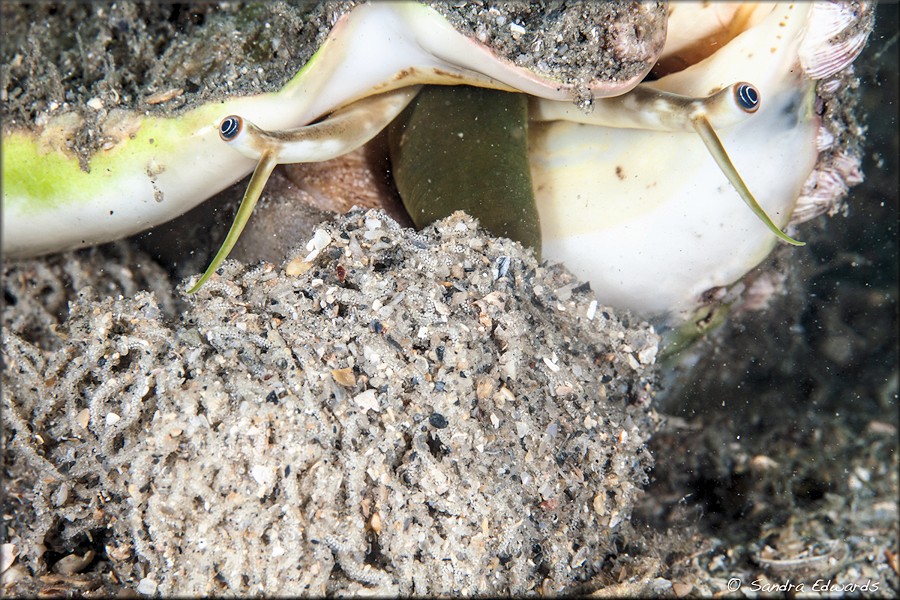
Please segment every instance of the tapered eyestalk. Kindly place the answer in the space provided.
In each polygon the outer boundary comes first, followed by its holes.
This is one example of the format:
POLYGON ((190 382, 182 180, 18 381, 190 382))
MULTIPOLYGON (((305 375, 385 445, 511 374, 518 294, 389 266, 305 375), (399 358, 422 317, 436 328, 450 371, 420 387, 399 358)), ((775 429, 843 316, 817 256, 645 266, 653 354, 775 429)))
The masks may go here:
POLYGON ((566 103, 542 99, 533 100, 532 120, 543 121, 564 120, 605 127, 662 131, 696 131, 710 154, 741 198, 766 227, 781 240, 796 246, 806 245, 781 231, 757 201, 737 171, 715 130, 735 125, 749 118, 759 110, 762 100, 759 90, 751 83, 737 82, 703 98, 690 97, 659 90, 647 84, 641 84, 622 96, 597 100, 592 110, 586 113, 566 103))
POLYGON ((409 103, 419 91, 420 86, 412 86, 361 100, 335 112, 321 122, 290 130, 266 131, 237 115, 229 115, 222 120, 219 126, 220 138, 246 156, 259 160, 228 234, 220 249, 201 277, 188 293, 193 293, 200 289, 227 257, 237 242, 251 215, 276 164, 326 161, 355 150, 370 140, 387 126, 409 103))

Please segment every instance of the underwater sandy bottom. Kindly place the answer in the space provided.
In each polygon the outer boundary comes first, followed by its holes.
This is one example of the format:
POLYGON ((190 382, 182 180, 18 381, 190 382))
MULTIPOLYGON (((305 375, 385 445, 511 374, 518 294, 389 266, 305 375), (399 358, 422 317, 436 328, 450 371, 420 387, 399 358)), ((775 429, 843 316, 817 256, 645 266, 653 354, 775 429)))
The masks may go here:
MULTIPOLYGON (((587 320, 592 298, 560 269, 530 267, 521 251, 450 226, 443 241, 406 235, 382 220, 387 249, 406 239, 395 263, 366 266, 395 282, 420 288, 424 295, 406 294, 386 318, 358 320, 353 341, 328 327, 349 306, 373 307, 376 290, 347 290, 337 271, 284 276, 282 266, 228 265, 222 282, 188 303, 167 268, 185 274, 202 270, 208 248, 177 248, 166 263, 145 254, 146 240, 4 266, 4 417, 3 582, 5 594, 196 592, 419 593, 575 591, 662 596, 798 592, 885 596, 899 591, 898 566, 897 199, 896 47, 876 35, 859 66, 870 130, 864 184, 850 192, 850 213, 806 227, 808 250, 773 257, 790 264, 786 289, 764 312, 739 315, 708 342, 693 372, 659 381, 651 362, 652 335, 635 320, 603 317, 602 306, 587 320), (453 306, 452 273, 428 274, 407 261, 426 246, 451 240, 493 251, 483 281, 458 273, 468 296, 453 306), (319 295, 293 297, 318 318, 281 345, 261 337, 289 320, 269 287, 299 276, 319 295), (405 313, 434 326, 450 316, 456 339, 418 338, 418 330, 398 334, 393 319, 405 313), (517 355, 522 389, 500 389, 505 354, 517 355), (502 320, 510 333, 484 347, 477 328, 502 320), (431 291, 451 289, 446 309, 424 308, 431 291), (605 362, 583 352, 603 347, 613 356, 605 362), (413 369, 401 379, 376 367, 413 369), (541 288, 520 284, 532 268, 541 288), (411 359, 413 345, 434 368, 411 359), (276 371, 288 358, 303 368, 276 371), (611 368, 624 377, 603 383, 611 368), (40 351, 11 342, 10 333, 40 351), (538 345, 535 331, 552 330, 538 345)), ((878 23, 878 31, 896 32, 896 15, 878 23)))
POLYGON ((173 294, 148 256, 118 244, 124 263, 142 267, 111 269, 108 249, 10 265, 5 282, 10 309, 4 329, 7 462, 14 486, 10 539, 23 562, 41 574, 49 561, 65 586, 95 572, 104 585, 171 594, 394 594, 563 592, 601 573, 626 524, 652 461, 645 446, 658 419, 651 407, 659 338, 646 323, 598 305, 590 289, 559 266, 542 268, 516 243, 484 237, 471 219, 459 213, 419 233, 400 227, 381 211, 357 211, 317 226, 308 247, 295 250, 284 264, 230 262, 195 295, 173 294), (52 540, 77 549, 82 560, 61 558, 52 540))
MULTIPOLYGON (((655 367, 656 337, 641 321, 594 304, 592 293, 560 267, 539 267, 519 246, 479 235, 472 222, 459 217, 418 235, 396 226, 386 214, 357 211, 340 222, 327 222, 283 264, 231 262, 193 298, 136 244, 128 242, 4 266, 5 544, 19 556, 4 575, 8 594, 75 590, 103 595, 124 590, 165 593, 507 593, 593 591, 663 596, 724 593, 737 577, 745 585, 777 593, 779 585, 861 585, 868 581, 897 590, 897 455, 896 282, 890 279, 891 224, 876 229, 854 216, 825 223, 810 243, 820 254, 789 269, 786 290, 765 312, 740 315, 705 347, 695 370, 661 384, 655 367), (847 251, 864 228, 873 244, 847 251)), ((872 197, 890 184, 890 178, 874 175, 872 197)), ((872 202, 873 214, 897 210, 872 202)))
MULTIPOLYGON (((296 249, 294 263, 231 263, 196 296, 190 297, 148 256, 128 242, 4 266, 5 537, 18 557, 4 575, 10 595, 70 590, 103 595, 124 590, 166 593, 506 593, 594 591, 662 596, 723 593, 734 579, 768 590, 787 583, 896 586, 897 494, 896 350, 890 287, 872 287, 874 264, 855 274, 837 253, 821 265, 798 264, 789 274, 788 291, 767 312, 743 315, 710 344, 696 369, 657 407, 656 337, 642 322, 593 303, 592 293, 560 267, 540 268, 518 245, 481 236, 468 219, 455 218, 419 235, 398 227, 385 214, 358 212, 320 226, 311 246, 296 249), (816 286, 816 300, 803 297, 804 284, 816 286)), ((853 237, 850 218, 837 234, 853 237)))

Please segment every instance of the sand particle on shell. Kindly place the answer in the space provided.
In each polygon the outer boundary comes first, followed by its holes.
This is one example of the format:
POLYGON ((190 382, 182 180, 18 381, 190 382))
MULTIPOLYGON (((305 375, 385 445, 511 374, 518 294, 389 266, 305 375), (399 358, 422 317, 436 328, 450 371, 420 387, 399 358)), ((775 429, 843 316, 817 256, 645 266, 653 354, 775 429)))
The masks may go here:
POLYGON ((4 2, 1 7, 5 33, 0 38, 0 95, 0 115, 4 128, 36 128, 51 118, 73 112, 83 121, 71 143, 83 162, 103 145, 103 126, 107 119, 115 119, 118 110, 145 111, 150 114, 168 115, 228 96, 254 94, 278 90, 305 65, 329 32, 335 20, 357 3, 344 0, 314 3, 261 2, 249 3, 145 3, 129 1, 110 3, 54 3, 4 2))
POLYGON ((588 86, 593 82, 620 82, 639 76, 649 70, 665 43, 668 10, 665 2, 637 2, 625 1, 601 2, 570 0, 512 0, 489 2, 477 1, 460 3, 428 2, 439 12, 445 15, 456 28, 488 45, 500 58, 562 83, 576 85, 578 104, 587 110, 592 99, 588 86))
POLYGON ((123 295, 114 278, 101 272, 75 296, 59 282, 91 271, 96 250, 7 265, 5 276, 3 415, 15 476, 29 480, 32 497, 17 506, 11 540, 19 550, 19 561, 38 576, 48 567, 42 549, 52 544, 54 553, 84 555, 89 535, 109 548, 133 548, 133 555, 115 563, 122 585, 139 593, 424 594, 481 594, 572 591, 611 568, 605 556, 630 535, 627 520, 652 462, 644 446, 653 428, 654 366, 640 362, 659 341, 647 324, 593 305, 593 293, 561 267, 541 267, 518 244, 483 236, 471 219, 459 213, 419 233, 398 227, 384 212, 356 212, 320 226, 309 268, 299 276, 285 276, 283 267, 312 253, 299 246, 282 265, 229 262, 195 295, 172 298, 141 291, 123 295), (61 312, 23 317, 29 306, 54 306, 40 296, 59 290, 61 312))
MULTIPOLYGON (((5 32, 0 38, 0 116, 4 129, 39 128, 50 119, 73 113, 81 124, 69 142, 86 169, 88 158, 110 140, 104 139, 104 124, 117 118, 121 109, 166 116, 226 97, 272 92, 282 88, 311 58, 338 19, 359 3, 355 0, 330 0, 322 2, 187 3, 117 2, 113 4, 5 2, 0 6, 5 32)), ((666 9, 663 3, 549 1, 533 3, 516 1, 492 3, 471 2, 458 6, 443 2, 431 3, 458 29, 483 41, 503 59, 563 82, 576 84, 581 104, 588 105, 591 97, 585 86, 593 80, 622 80, 648 70, 665 38, 666 9)))

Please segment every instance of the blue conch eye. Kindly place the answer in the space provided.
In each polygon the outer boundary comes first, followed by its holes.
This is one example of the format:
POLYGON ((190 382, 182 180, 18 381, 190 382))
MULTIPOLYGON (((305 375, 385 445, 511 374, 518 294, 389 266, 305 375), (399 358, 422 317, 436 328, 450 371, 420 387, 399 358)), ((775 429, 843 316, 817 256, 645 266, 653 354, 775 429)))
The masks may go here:
POLYGON ((240 132, 242 128, 242 119, 237 116, 233 115, 225 118, 221 123, 219 129, 221 138, 225 141, 229 141, 235 138, 240 132))
POLYGON ((760 96, 758 89, 753 85, 746 83, 740 83, 735 86, 734 92, 737 103, 741 109, 749 113, 753 113, 759 108, 760 96))

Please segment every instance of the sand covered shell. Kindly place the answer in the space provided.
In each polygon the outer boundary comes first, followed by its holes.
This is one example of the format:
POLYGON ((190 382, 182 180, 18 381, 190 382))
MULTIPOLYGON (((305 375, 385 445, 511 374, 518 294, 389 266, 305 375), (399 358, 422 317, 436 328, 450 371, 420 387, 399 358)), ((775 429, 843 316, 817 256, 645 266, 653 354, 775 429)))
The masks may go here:
MULTIPOLYGON (((108 106, 109 94, 76 100, 66 109, 55 102, 37 108, 38 143, 21 129, 28 103, 14 102, 4 138, 5 253, 10 257, 94 243, 128 234, 181 213, 248 172, 248 159, 226 149, 214 136, 224 116, 233 112, 275 131, 301 125, 369 95, 420 83, 466 83, 524 91, 548 106, 567 97, 581 107, 540 117, 530 142, 537 200, 541 231, 547 258, 565 261, 594 284, 605 301, 653 315, 671 313, 682 319, 714 289, 733 284, 767 255, 775 242, 748 211, 735 202, 730 188, 741 176, 749 182, 743 197, 759 196, 762 214, 771 213, 781 227, 834 209, 846 188, 860 180, 849 103, 835 77, 853 78, 849 68, 872 27, 870 5, 840 2, 795 5, 680 5, 566 3, 562 6, 511 4, 496 8, 401 4, 319 6, 292 22, 318 53, 298 53, 292 64, 306 65, 291 79, 271 78, 280 91, 245 97, 247 86, 261 86, 267 67, 235 66, 210 88, 198 88, 196 73, 214 51, 178 63, 182 42, 171 42, 162 53, 172 64, 146 69, 157 90, 142 97, 147 116, 108 106), (763 93, 762 110, 742 125, 717 124, 725 144, 716 168, 692 134, 678 134, 652 123, 662 109, 630 91, 660 57, 647 91, 702 97, 737 81, 749 81, 763 93), (598 139, 608 139, 626 157, 625 162, 597 151, 598 139), (602 97, 620 94, 631 115, 604 117, 617 102, 602 97), (799 162, 775 179, 765 173, 792 156, 799 162), (753 44, 783 48, 765 63, 753 44), (725 179, 718 170, 731 154, 737 169, 725 179), (182 105, 174 116, 154 116, 170 101, 182 105), (583 157, 584 167, 557 163, 569 153, 583 157), (776 116, 790 104, 797 121, 781 122, 776 116), (85 138, 77 167, 68 147, 85 138), (224 104, 211 101, 246 78, 224 104), (812 81, 829 82, 816 87, 817 104, 809 90, 812 81), (803 78, 792 77, 794 64, 802 66, 803 78), (572 125, 585 114, 592 125, 572 125), (644 292, 652 281, 659 293, 644 292), (695 164, 706 166, 690 176, 695 164), (379 59, 361 62, 368 53, 379 59), (818 105, 829 114, 814 114, 818 105)), ((274 31, 247 29, 241 60, 282 49, 290 28, 281 23, 274 31)), ((14 53, 5 72, 7 99, 22 92, 15 81, 38 75, 41 67, 14 53)), ((384 125, 379 124, 352 144, 360 144, 384 125)), ((250 16, 237 11, 231 15, 237 25, 250 16)), ((398 108, 392 108, 380 119, 389 122, 398 108)), ((115 31, 102 41, 115 44, 115 31)), ((448 205, 438 217, 460 206, 448 205)))
MULTIPOLYGON (((429 6, 411 3, 347 4, 315 8, 299 28, 318 50, 298 56, 299 71, 274 91, 255 95, 227 92, 239 78, 259 87, 267 70, 250 62, 225 74, 225 85, 186 97, 198 59, 179 65, 178 43, 161 52, 173 64, 159 70, 178 80, 143 97, 144 106, 161 107, 176 100, 184 106, 172 115, 107 110, 108 97, 78 99, 74 111, 49 104, 33 119, 38 133, 23 126, 22 113, 35 103, 12 102, 4 142, 4 252, 13 257, 96 243, 134 232, 183 212, 245 174, 257 160, 257 173, 246 194, 254 199, 238 216, 245 221, 276 163, 322 160, 353 149, 379 133, 425 85, 467 84, 523 92, 530 97, 529 160, 537 208, 521 217, 539 236, 522 242, 545 250, 545 258, 565 262, 593 284, 602 300, 650 315, 684 318, 723 287, 733 285, 765 258, 776 242, 764 229, 793 244, 795 240, 779 229, 834 209, 846 188, 860 180, 851 106, 839 78, 853 79, 850 66, 871 29, 871 6, 863 3, 824 3, 743 5, 630 3, 507 4, 501 8, 429 6), (700 130, 696 110, 731 86, 750 91, 751 102, 737 118, 710 112, 700 130), (319 145, 311 150, 297 151, 296 136, 312 137, 319 145), (79 137, 95 140, 73 155, 79 137), (84 114, 94 111, 99 127, 91 128, 84 114), (333 139, 337 130, 354 132, 355 137, 333 139), (265 134, 280 147, 256 144, 265 134), (649 79, 638 83, 660 58, 649 79)), ((4 73, 8 97, 22 94, 22 78, 40 76, 40 68, 14 52, 4 73)), ((254 42, 240 59, 281 51, 288 29, 246 33, 254 42)), ((423 185, 423 201, 439 204, 435 219, 467 205, 423 185)), ((509 211, 494 191, 485 210, 471 209, 489 227, 490 211, 509 211)), ((210 276, 243 228, 237 225, 200 283, 210 276)), ((425 174, 443 163, 414 164, 405 170, 425 174)), ((235 24, 252 15, 233 13, 235 24)))
MULTIPOLYGON (((477 21, 459 18, 454 23, 478 29, 458 31, 444 16, 428 6, 411 2, 320 4, 305 12, 277 4, 268 9, 272 21, 283 21, 271 33, 253 7, 199 13, 197 20, 210 19, 219 35, 191 42, 204 48, 196 55, 185 49, 190 36, 159 40, 133 61, 149 75, 148 89, 135 88, 135 76, 122 77, 116 72, 129 69, 130 47, 140 37, 128 28, 117 35, 118 20, 138 17, 143 9, 127 3, 118 8, 72 9, 71 21, 62 17, 61 47, 41 54, 41 22, 17 15, 18 34, 4 41, 4 211, 4 252, 9 256, 33 255, 117 239, 175 217, 251 172, 253 162, 223 145, 218 136, 220 121, 229 114, 239 114, 267 129, 281 129, 302 126, 346 104, 372 94, 419 83, 484 85, 562 99, 589 98, 621 93, 637 84, 647 74, 664 42, 665 5, 624 3, 616 9, 590 3, 571 5, 581 17, 566 20, 585 28, 585 37, 594 39, 585 47, 560 54, 541 52, 539 60, 522 60, 517 43, 495 50, 479 40, 479 35, 489 42, 500 36, 482 33, 505 25, 506 36, 527 38, 533 47, 550 47, 556 43, 540 19, 555 21, 557 11, 518 8, 507 17, 499 13, 477 21), (614 36, 639 36, 646 48, 638 60, 633 52, 602 51, 610 38, 602 22, 611 24, 614 36), (80 52, 99 18, 112 20, 112 31, 102 31, 90 51, 80 52), (49 78, 49 93, 63 97, 36 101, 25 90, 49 78), (108 54, 105 70, 97 69, 94 58, 108 54), (294 30, 308 45, 294 50, 294 30), (69 30, 74 24, 85 28, 84 36, 69 30), (180 107, 169 117, 168 103, 180 107), (80 85, 74 73, 85 73, 80 85), (64 72, 69 82, 58 82, 64 72)), ((154 24, 160 39, 182 21, 195 18, 172 9, 170 29, 154 24)))
MULTIPOLYGON (((580 124, 558 120, 539 125, 534 142, 535 185, 544 192, 538 196, 546 255, 564 261, 591 283, 604 301, 651 315, 674 314, 676 323, 716 296, 716 290, 736 284, 765 258, 777 242, 739 201, 729 181, 710 159, 698 136, 690 132, 668 132, 593 123, 588 115, 580 124)), ((872 29, 872 5, 849 3, 815 3, 742 5, 677 3, 670 8, 669 37, 654 73, 659 77, 646 85, 666 91, 700 97, 733 81, 751 81, 761 94, 760 109, 743 122, 717 129, 723 145, 748 188, 779 227, 795 224, 827 211, 834 213, 849 186, 859 182, 861 130, 854 115, 852 63, 872 29)))

